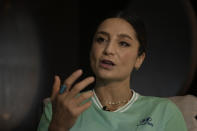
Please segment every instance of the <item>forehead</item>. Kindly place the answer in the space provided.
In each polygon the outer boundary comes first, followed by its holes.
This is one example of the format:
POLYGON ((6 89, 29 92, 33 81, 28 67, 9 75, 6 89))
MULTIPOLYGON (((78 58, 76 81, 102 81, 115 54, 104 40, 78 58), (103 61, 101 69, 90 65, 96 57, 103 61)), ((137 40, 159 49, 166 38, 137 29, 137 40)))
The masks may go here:
POLYGON ((132 37, 135 37, 135 31, 132 26, 132 25, 125 20, 120 18, 110 18, 105 20, 99 25, 99 26, 97 30, 97 32, 102 31, 109 33, 112 35, 121 34, 126 34, 132 37))

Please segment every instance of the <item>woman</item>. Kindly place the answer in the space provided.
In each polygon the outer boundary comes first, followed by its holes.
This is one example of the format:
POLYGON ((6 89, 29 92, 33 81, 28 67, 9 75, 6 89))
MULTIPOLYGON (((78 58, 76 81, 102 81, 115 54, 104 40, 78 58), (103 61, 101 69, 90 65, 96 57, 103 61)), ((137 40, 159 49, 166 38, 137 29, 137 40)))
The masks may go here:
POLYGON ((62 94, 59 93, 60 87, 60 78, 55 75, 55 81, 53 86, 53 90, 51 98, 52 103, 50 102, 46 105, 39 125, 38 130, 43 131, 48 129, 51 131, 105 131, 170 131, 186 131, 186 128, 184 120, 180 112, 174 104, 167 99, 161 98, 142 96, 130 89, 130 82, 131 74, 134 69, 138 70, 143 62, 145 57, 145 48, 146 46, 145 31, 143 23, 138 17, 130 16, 123 14, 119 14, 119 15, 105 19, 99 26, 94 36, 92 47, 90 53, 90 59, 91 67, 95 75, 95 78, 91 76, 73 85, 73 84, 82 74, 82 70, 78 70, 65 80, 64 85, 67 87, 62 94), (85 87, 95 81, 96 83, 94 89, 91 91, 80 93, 85 87))

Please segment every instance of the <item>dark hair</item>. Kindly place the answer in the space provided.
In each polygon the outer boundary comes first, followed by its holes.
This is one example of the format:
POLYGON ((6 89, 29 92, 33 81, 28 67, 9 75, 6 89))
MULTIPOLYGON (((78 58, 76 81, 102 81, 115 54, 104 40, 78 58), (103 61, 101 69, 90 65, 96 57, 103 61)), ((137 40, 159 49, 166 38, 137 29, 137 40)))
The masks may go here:
POLYGON ((129 23, 134 29, 136 34, 136 37, 140 44, 139 50, 138 52, 138 56, 143 55, 141 54, 146 53, 147 44, 146 31, 145 25, 143 21, 142 21, 140 17, 133 13, 125 12, 122 11, 117 13, 112 13, 104 18, 107 18, 105 19, 110 18, 119 18, 123 19, 129 23))

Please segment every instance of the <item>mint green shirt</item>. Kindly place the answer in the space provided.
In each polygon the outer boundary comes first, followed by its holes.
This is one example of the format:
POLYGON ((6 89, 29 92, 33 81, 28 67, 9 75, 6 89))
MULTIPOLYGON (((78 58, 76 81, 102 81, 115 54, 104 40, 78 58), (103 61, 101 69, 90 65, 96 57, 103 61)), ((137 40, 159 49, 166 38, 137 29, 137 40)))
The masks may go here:
MULTIPOLYGON (((90 107, 79 116, 74 126, 69 131, 187 131, 186 125, 183 117, 176 105, 166 98, 162 98, 146 96, 139 95, 139 94, 133 91, 133 95, 131 99, 127 104, 115 111, 111 112, 102 110, 102 106, 100 102, 95 93, 91 99, 92 103, 91 107, 90 107)), ((52 117, 52 105, 50 101, 48 104, 46 104, 38 127, 38 131, 47 131, 52 117)))

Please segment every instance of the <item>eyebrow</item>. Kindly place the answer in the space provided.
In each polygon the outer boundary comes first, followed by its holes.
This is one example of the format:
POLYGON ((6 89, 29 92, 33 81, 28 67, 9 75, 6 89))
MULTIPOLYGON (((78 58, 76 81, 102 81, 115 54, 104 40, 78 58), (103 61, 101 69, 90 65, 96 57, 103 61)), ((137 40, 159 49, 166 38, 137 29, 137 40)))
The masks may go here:
MULTIPOLYGON (((126 34, 122 33, 123 34, 119 34, 118 37, 120 37, 125 38, 125 37, 129 39, 133 40, 133 38, 126 34)), ((100 31, 95 34, 101 34, 105 35, 109 38, 110 38, 110 34, 106 32, 102 31, 100 31)))
POLYGON ((106 35, 109 39, 110 35, 110 34, 106 32, 102 31, 98 31, 100 32, 96 32, 96 34, 101 34, 106 35))
POLYGON ((129 39, 133 40, 133 38, 126 34, 120 34, 117 36, 121 37, 125 37, 129 39))

